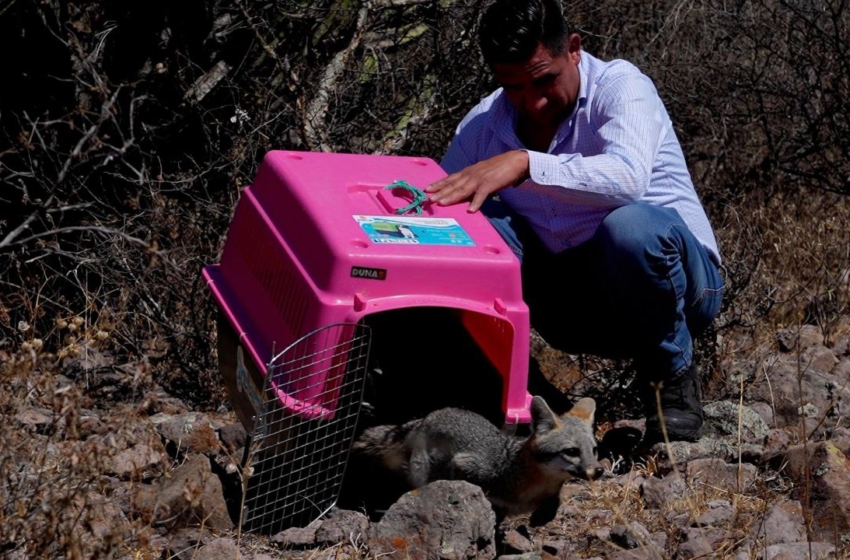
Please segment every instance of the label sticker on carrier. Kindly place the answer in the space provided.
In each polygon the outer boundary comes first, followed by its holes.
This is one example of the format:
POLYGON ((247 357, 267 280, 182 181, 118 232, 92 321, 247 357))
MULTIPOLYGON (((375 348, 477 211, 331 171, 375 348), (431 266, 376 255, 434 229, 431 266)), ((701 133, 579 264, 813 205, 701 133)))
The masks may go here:
POLYGON ((448 245, 453 246, 475 246, 474 242, 467 232, 453 218, 433 218, 354 215, 355 219, 369 237, 373 243, 386 244, 448 245))
POLYGON ((252 379, 251 375, 244 362, 244 355, 241 346, 238 345, 236 355, 237 360, 236 369, 236 382, 239 392, 243 393, 254 410, 258 413, 263 410, 263 400, 261 391, 257 388, 252 379))

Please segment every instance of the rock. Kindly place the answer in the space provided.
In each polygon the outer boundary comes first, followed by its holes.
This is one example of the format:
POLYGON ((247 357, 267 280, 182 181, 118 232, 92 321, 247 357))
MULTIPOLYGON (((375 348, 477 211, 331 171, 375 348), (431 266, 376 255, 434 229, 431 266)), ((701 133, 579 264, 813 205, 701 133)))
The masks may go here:
POLYGON ((835 337, 831 348, 836 356, 840 359, 845 358, 850 354, 850 334, 845 333, 835 337))
POLYGON ((748 405, 750 409, 757 413, 767 426, 774 426, 775 420, 772 407, 768 403, 762 402, 753 402, 748 405))
POLYGON ((632 521, 628 526, 622 525, 618 525, 611 528, 610 533, 610 540, 619 547, 626 549, 633 549, 651 545, 651 540, 649 532, 644 526, 637 522, 632 521))
POLYGON ((802 508, 800 502, 795 500, 784 500, 770 508, 766 515, 758 533, 764 536, 764 543, 768 546, 781 543, 802 542, 807 540, 805 525, 802 508))
MULTIPOLYGON (((815 444, 801 445, 789 448, 784 458, 787 463, 787 474, 798 483, 793 497, 800 500, 805 498, 804 493, 806 486, 810 487, 810 496, 813 519, 812 524, 813 539, 827 542, 833 539, 835 534, 841 535, 850 534, 850 461, 831 441, 815 444), (808 485, 804 479, 809 476, 808 485), (808 473, 805 467, 808 463, 808 473)), ((781 457, 775 461, 782 461, 781 457)))
POLYGON ((685 492, 688 490, 684 482, 678 474, 671 474, 662 478, 654 477, 650 477, 646 479, 641 487, 641 490, 647 507, 655 509, 664 509, 674 501, 683 497, 685 492))
POLYGON ((99 432, 103 429, 103 425, 101 421, 100 416, 96 411, 82 409, 80 412, 78 421, 77 430, 78 430, 77 437, 82 440, 83 440, 90 436, 99 432))
POLYGON ((664 517, 670 524, 681 529, 692 525, 692 518, 690 514, 683 511, 681 507, 678 509, 672 509, 664 513, 664 517))
POLYGON ((611 482, 625 488, 640 488, 645 481, 645 478, 634 470, 631 470, 630 472, 611 479, 611 482))
POLYGON ((606 542, 611 540, 611 535, 612 527, 601 527, 593 530, 591 534, 601 541, 605 541, 606 542))
POLYGON ((715 488, 723 489, 734 492, 745 492, 751 485, 757 477, 757 469, 754 465, 743 463, 739 465, 727 463, 720 459, 708 458, 689 462, 686 467, 687 478, 691 485, 702 485, 715 488))
POLYGON ((198 550, 197 558, 201 558, 205 560, 239 560, 243 558, 235 542, 229 538, 216 538, 198 550))
POLYGON ((673 452, 671 457, 665 443, 656 443, 650 451, 655 454, 659 471, 665 473, 674 470, 676 465, 683 465, 691 461, 702 459, 717 458, 727 462, 737 462, 739 458, 746 463, 758 463, 763 459, 765 446, 751 443, 743 443, 739 445, 735 436, 718 437, 704 437, 696 442, 675 441, 670 443, 669 450, 673 452))
POLYGON ((704 405, 705 420, 705 435, 709 437, 719 437, 732 436, 737 442, 740 422, 741 442, 763 444, 769 432, 769 426, 756 411, 747 406, 728 401, 719 401, 704 405))
POLYGON ((110 356, 104 353, 92 343, 88 342, 81 345, 81 352, 74 356, 69 355, 63 358, 61 362, 61 369, 64 375, 72 378, 77 376, 89 374, 90 379, 87 379, 87 385, 90 390, 93 387, 97 386, 97 379, 101 377, 105 377, 113 373, 114 367, 114 359, 110 356))
POLYGON ((40 407, 29 407, 22 410, 15 415, 15 421, 22 426, 34 429, 37 433, 48 434, 52 432, 59 419, 55 417, 53 410, 40 407))
POLYGON ((189 412, 189 407, 181 400, 170 395, 161 387, 156 386, 152 388, 145 396, 142 402, 138 407, 139 412, 143 412, 149 415, 154 415, 160 413, 170 416, 179 415, 189 412))
POLYGON ((315 543, 322 546, 331 546, 343 542, 364 542, 369 526, 369 519, 362 513, 355 511, 339 509, 334 509, 322 522, 315 531, 315 543))
POLYGON ((834 351, 837 356, 846 356, 850 355, 850 314, 841 316, 834 326, 830 334, 828 346, 834 351))
POLYGON ((784 453, 791 443, 791 436, 788 432, 788 429, 783 428, 781 429, 771 429, 767 437, 765 444, 765 451, 764 458, 767 460, 779 454, 784 453))
POLYGON ((815 347, 823 346, 824 342, 823 334, 819 328, 813 325, 802 325, 789 327, 779 330, 776 335, 776 338, 779 348, 782 352, 803 351, 815 347))
POLYGON ((847 379, 850 375, 850 357, 844 356, 840 359, 838 364, 834 367, 831 373, 838 379, 847 379))
POLYGON ((729 545, 733 544, 735 540, 732 534, 728 531, 715 528, 686 528, 682 530, 683 539, 678 548, 678 553, 680 558, 685 559, 704 557, 710 557, 712 553, 725 545, 729 545))
POLYGON ((233 453, 244 447, 247 439, 247 433, 244 427, 240 422, 226 425, 219 429, 219 439, 225 447, 228 452, 233 453))
POLYGON ((130 524, 123 512, 113 501, 99 494, 93 493, 88 495, 85 501, 87 516, 86 524, 92 536, 96 542, 104 542, 114 537, 123 538, 130 529, 130 524))
POLYGON ((110 473, 125 479, 143 480, 149 478, 155 473, 159 473, 164 467, 165 456, 162 450, 140 443, 117 453, 112 459, 110 473))
POLYGON ((216 432, 208 416, 198 413, 190 412, 174 416, 167 415, 162 413, 153 416, 149 419, 156 425, 156 430, 173 448, 172 454, 180 458, 187 453, 200 453, 212 455, 220 451, 220 443, 216 432))
POLYGON ((533 549, 533 543, 525 536, 514 530, 510 530, 505 535, 503 539, 503 544, 507 552, 512 553, 522 553, 531 552, 533 549))
POLYGON ((169 535, 163 548, 162 558, 170 560, 193 560, 199 557, 198 553, 205 543, 209 541, 209 536, 202 533, 196 528, 178 528, 169 535))
POLYGON ((463 560, 471 558, 489 559, 495 557, 495 515, 489 502, 479 487, 464 481, 440 480, 405 494, 387 510, 380 522, 371 526, 368 543, 373 554, 396 554, 400 557, 447 560, 463 560))
POLYGON ((226 531, 232 529, 233 524, 228 514, 220 480, 211 471, 209 459, 202 455, 189 456, 185 463, 172 471, 169 477, 164 478, 153 485, 138 487, 134 502, 139 513, 148 518, 154 523, 172 528, 189 526, 202 524, 214 531, 226 531))
POLYGON ((836 356, 833 351, 828 348, 820 346, 808 349, 801 355, 801 360, 805 368, 809 368, 828 373, 832 372, 839 363, 839 359, 836 356))
POLYGON ((570 553, 569 545, 564 539, 546 539, 542 545, 542 549, 540 552, 542 560, 555 560, 561 558, 568 557, 570 553))
POLYGON ((764 371, 746 388, 745 397, 746 402, 762 402, 771 406, 775 415, 775 427, 780 428, 786 427, 799 428, 802 416, 806 418, 807 433, 818 427, 818 433, 822 433, 834 427, 841 416, 840 404, 850 402, 850 386, 846 386, 846 379, 817 369, 804 363, 799 366, 795 361, 785 361, 776 357, 765 361, 764 371), (799 395, 801 383, 803 394, 799 395), (802 377, 798 382, 798 374, 802 377))
POLYGON ((790 543, 778 544, 767 547, 762 557, 762 560, 798 560, 804 558, 808 560, 824 560, 830 557, 835 550, 834 545, 824 542, 816 542, 808 543, 803 542, 799 543, 790 543))
POLYGON ((830 435, 830 439, 845 456, 850 457, 850 429, 841 426, 831 431, 830 435))
POLYGON ((272 542, 278 543, 288 547, 313 547, 316 543, 316 532, 323 522, 322 520, 316 520, 302 528, 300 527, 290 527, 278 533, 271 538, 272 542))
POLYGON ((606 560, 664 560, 665 556, 656 547, 641 547, 631 550, 617 550, 606 553, 606 560))
POLYGON ((697 517, 693 524, 696 527, 721 527, 734 518, 734 513, 731 504, 724 500, 716 500, 708 503, 709 509, 697 517))
POLYGON ((650 534, 650 538, 655 546, 659 551, 664 551, 666 548, 668 537, 667 533, 663 531, 659 531, 650 534))

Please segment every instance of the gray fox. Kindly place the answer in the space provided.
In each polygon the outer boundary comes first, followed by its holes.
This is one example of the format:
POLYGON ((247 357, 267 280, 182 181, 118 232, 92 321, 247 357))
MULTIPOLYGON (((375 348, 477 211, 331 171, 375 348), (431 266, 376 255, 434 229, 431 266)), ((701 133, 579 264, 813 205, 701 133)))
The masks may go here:
POLYGON ((507 435, 482 416, 473 412, 456 408, 439 409, 422 418, 399 425, 380 425, 365 430, 352 446, 352 452, 377 462, 384 468, 403 476, 410 488, 418 488, 432 481, 442 479, 461 479, 480 486, 494 506, 510 514, 533 512, 545 502, 557 497, 563 483, 572 478, 592 480, 601 476, 603 470, 598 462, 596 442, 592 428, 596 402, 590 398, 582 398, 566 413, 560 417, 553 412, 542 397, 534 396, 531 404, 532 434, 525 438, 507 435))

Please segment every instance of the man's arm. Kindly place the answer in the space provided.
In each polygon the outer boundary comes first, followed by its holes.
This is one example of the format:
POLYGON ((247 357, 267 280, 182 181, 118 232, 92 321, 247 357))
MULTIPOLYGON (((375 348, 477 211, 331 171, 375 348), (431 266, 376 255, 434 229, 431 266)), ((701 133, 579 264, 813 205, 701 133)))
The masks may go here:
POLYGON ((608 207, 617 207, 641 199, 648 187, 658 149, 669 130, 669 119, 652 83, 646 76, 629 74, 617 78, 606 84, 603 91, 597 93, 596 105, 591 108, 591 121, 596 133, 592 141, 599 143, 602 153, 592 156, 577 154, 549 154, 529 152, 530 180, 521 187, 574 204, 608 207))
POLYGON ((427 187, 426 191, 432 193, 430 200, 435 203, 442 205, 449 205, 471 198, 470 204, 468 208, 468 212, 476 212, 486 200, 489 195, 509 186, 516 185, 529 177, 529 154, 524 150, 513 150, 462 168, 460 171, 451 174, 427 187))
POLYGON ((597 133, 592 140, 601 144, 602 154, 587 157, 577 154, 549 154, 527 150, 518 150, 474 163, 464 159, 464 144, 456 138, 445 157, 450 165, 444 167, 450 175, 427 188, 432 200, 442 205, 454 204, 471 197, 470 212, 476 211, 489 194, 514 185, 575 204, 617 207, 640 199, 648 186, 657 150, 669 127, 669 120, 653 85, 647 77, 639 74, 627 74, 610 81, 598 95, 591 117, 597 133))
POLYGON ((457 128, 455 135, 440 164, 448 176, 428 186, 425 191, 431 193, 430 200, 441 205, 451 205, 471 198, 469 212, 476 212, 488 195, 507 186, 517 184, 528 178, 528 154, 523 150, 508 151, 488 159, 481 159, 481 154, 492 133, 488 126, 492 105, 498 97, 495 92, 482 101, 467 114, 457 128))

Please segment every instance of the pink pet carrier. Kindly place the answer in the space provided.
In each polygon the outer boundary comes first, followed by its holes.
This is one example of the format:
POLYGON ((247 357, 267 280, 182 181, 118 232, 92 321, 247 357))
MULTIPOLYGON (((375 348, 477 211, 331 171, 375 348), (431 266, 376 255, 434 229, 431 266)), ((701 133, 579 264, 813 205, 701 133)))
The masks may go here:
MULTIPOLYGON (((286 151, 273 151, 266 154, 253 184, 244 190, 232 220, 219 264, 206 267, 203 273, 220 312, 219 327, 219 361, 225 384, 240 420, 260 439, 276 434, 277 456, 291 447, 293 421, 315 430, 330 423, 343 422, 330 436, 344 455, 356 421, 360 389, 349 384, 354 371, 363 371, 368 360, 369 334, 363 319, 394 310, 418 308, 450 308, 502 379, 501 409, 506 426, 530 422, 530 396, 527 391, 529 355, 529 315, 522 298, 519 261, 481 213, 467 213, 466 204, 441 207, 422 200, 420 190, 446 175, 436 162, 427 158, 286 151), (291 442, 280 448, 282 438, 291 442)), ((333 463, 343 469, 344 459, 333 463)))

